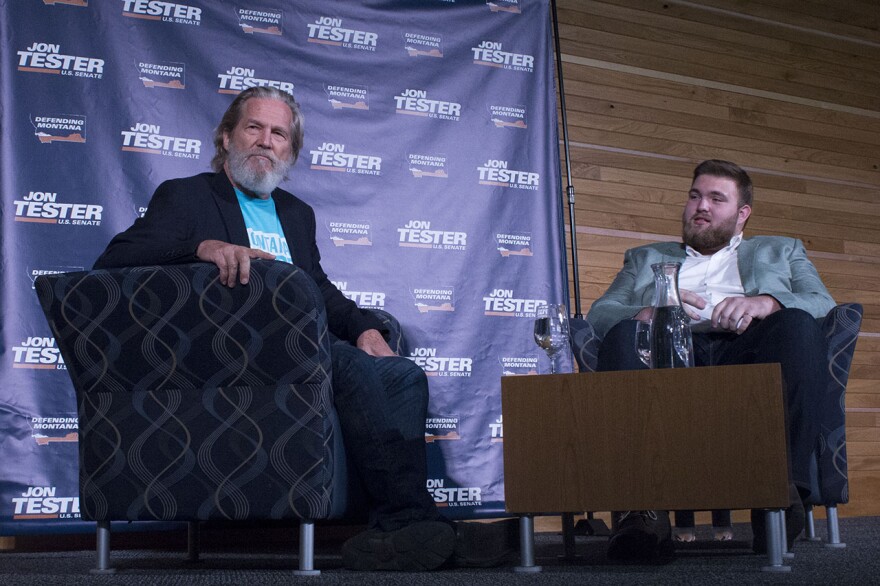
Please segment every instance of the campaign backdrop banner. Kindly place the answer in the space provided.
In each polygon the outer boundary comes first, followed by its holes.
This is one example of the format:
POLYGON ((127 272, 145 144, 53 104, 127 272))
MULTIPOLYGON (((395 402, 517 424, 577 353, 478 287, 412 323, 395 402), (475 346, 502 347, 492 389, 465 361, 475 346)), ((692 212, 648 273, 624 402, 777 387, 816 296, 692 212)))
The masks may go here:
POLYGON ((163 180, 209 171, 215 126, 234 96, 248 87, 268 85, 293 93, 305 114, 305 145, 285 187, 315 207, 323 267, 340 290, 362 307, 387 309, 401 321, 410 344, 410 356, 429 376, 431 396, 426 438, 430 468, 427 488, 449 518, 493 517, 504 512, 500 378, 548 371, 549 361, 533 341, 533 320, 540 305, 567 301, 550 10, 548 0, 392 0, 356 2, 335 0, 198 1, 116 0, 2 0, 0 85, 2 250, 0 303, 0 534, 69 529, 78 523, 77 410, 71 383, 32 286, 38 274, 88 270, 111 238, 143 214, 154 190, 163 180))

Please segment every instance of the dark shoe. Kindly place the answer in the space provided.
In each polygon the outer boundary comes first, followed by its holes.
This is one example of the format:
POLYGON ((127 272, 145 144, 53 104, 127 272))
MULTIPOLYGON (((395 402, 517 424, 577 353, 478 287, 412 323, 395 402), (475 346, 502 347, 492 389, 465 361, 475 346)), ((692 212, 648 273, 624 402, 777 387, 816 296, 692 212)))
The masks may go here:
POLYGON ((671 534, 671 526, 667 511, 628 511, 620 514, 616 521, 616 530, 610 538, 608 550, 608 558, 615 561, 655 561, 665 558, 671 558, 674 554, 674 547, 671 534))
POLYGON ((436 569, 445 563, 452 555, 455 542, 455 532, 447 523, 435 521, 419 521, 397 530, 388 532, 372 529, 363 532, 347 540, 342 547, 342 563, 347 569, 365 571, 377 570, 394 571, 422 571, 436 569))
MULTIPOLYGON (((806 522, 806 513, 800 496, 795 485, 791 484, 789 488, 789 494, 790 506, 785 510, 786 540, 788 551, 791 551, 797 537, 803 532, 806 522)), ((753 534, 753 540, 752 549, 755 554, 767 554, 766 525, 766 512, 761 509, 752 509, 751 514, 751 519, 753 534)))
POLYGON ((452 561, 455 566, 477 568, 498 566, 504 563, 517 549, 519 535, 519 526, 518 519, 509 519, 490 523, 470 522, 456 522, 456 535, 454 551, 452 561))

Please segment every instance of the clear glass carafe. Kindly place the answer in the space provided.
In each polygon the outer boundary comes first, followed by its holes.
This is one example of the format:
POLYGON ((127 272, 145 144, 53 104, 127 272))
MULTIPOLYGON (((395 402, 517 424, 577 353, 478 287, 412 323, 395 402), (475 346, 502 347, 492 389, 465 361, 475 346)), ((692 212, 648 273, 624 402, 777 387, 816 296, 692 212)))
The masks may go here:
POLYGON ((682 306, 678 286, 678 276, 681 266, 680 262, 665 262, 651 265, 654 274, 655 290, 650 330, 650 368, 673 368, 694 366, 692 334, 687 314, 682 306))

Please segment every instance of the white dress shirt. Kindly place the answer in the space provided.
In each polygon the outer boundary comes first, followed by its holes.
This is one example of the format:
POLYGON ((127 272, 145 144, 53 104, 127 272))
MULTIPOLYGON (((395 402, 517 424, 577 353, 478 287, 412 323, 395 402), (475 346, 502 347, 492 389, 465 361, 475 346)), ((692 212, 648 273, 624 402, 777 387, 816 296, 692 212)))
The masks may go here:
POLYGON ((692 331, 709 331, 711 327, 711 317, 714 307, 725 298, 735 296, 744 296, 744 289, 738 267, 738 248, 742 240, 742 233, 734 236, 726 247, 711 255, 703 255, 686 245, 687 256, 679 272, 679 289, 685 289, 695 293, 707 301, 707 306, 699 312, 701 320, 691 321, 692 331))

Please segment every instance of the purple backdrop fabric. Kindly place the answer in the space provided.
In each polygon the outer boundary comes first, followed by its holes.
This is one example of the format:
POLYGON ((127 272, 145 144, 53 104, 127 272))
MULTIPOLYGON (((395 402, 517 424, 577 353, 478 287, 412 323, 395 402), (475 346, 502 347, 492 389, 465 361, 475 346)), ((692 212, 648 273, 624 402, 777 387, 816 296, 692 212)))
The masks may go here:
POLYGON ((213 152, 212 131, 233 96, 251 85, 271 85, 293 93, 306 113, 305 145, 285 187, 316 207, 323 265, 339 288, 363 307, 383 308, 399 318, 411 343, 411 357, 430 375, 431 401, 426 440, 430 465, 428 488, 453 519, 489 516, 504 511, 500 377, 545 371, 549 363, 531 339, 532 319, 539 304, 567 301, 561 210, 558 142, 549 7, 547 0, 280 1, 29 0, 2 2, 0 85, 2 224, 0 311, 0 534, 30 530, 37 522, 62 530, 78 517, 76 410, 72 388, 32 288, 36 275, 88 269, 112 236, 134 222, 161 180, 207 171, 213 152))

